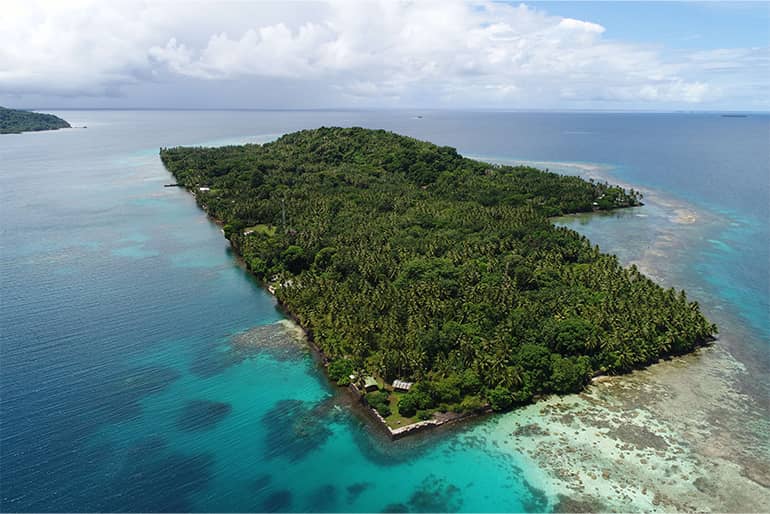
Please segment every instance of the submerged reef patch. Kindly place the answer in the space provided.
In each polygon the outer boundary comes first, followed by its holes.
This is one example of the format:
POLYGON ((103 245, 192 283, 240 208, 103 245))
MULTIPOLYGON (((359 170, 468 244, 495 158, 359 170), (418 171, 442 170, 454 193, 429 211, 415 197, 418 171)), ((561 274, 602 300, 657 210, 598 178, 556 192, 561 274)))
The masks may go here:
POLYGON ((168 451, 165 441, 160 438, 154 437, 141 440, 130 448, 119 468, 110 481, 111 486, 98 492, 98 499, 85 510, 107 511, 111 510, 110 506, 119 505, 128 512, 185 512, 193 509, 188 497, 201 489, 206 488, 211 476, 211 471, 214 461, 213 457, 206 453, 187 455, 168 451))
POLYGON ((191 366, 191 371, 198 376, 205 378, 211 377, 223 372, 229 368, 260 355, 265 355, 274 360, 282 362, 300 360, 306 357, 308 353, 307 347, 294 331, 286 327, 285 323, 273 323, 271 324, 258 326, 232 336, 222 345, 201 348, 191 366))
POLYGON ((100 384, 94 384, 95 397, 89 401, 99 403, 109 403, 111 409, 93 409, 93 414, 99 418, 96 423, 103 423, 123 421, 137 417, 141 412, 140 400, 150 395, 160 393, 181 376, 175 369, 164 367, 142 367, 131 369, 121 372, 100 384))
POLYGON ((358 482, 353 484, 352 484, 346 488, 347 492, 347 502, 352 503, 366 490, 373 485, 371 482, 358 482))
POLYGON ((176 424, 177 428, 183 431, 198 431, 207 430, 212 428, 229 415, 232 410, 232 406, 227 403, 205 400, 193 400, 186 403, 179 415, 176 424))
POLYGON ((248 354, 252 352, 267 354, 273 359, 280 362, 301 360, 307 356, 308 349, 301 337, 301 333, 281 322, 258 326, 231 337, 231 346, 243 353, 248 354))
POLYGON ((307 506, 309 512, 332 512, 337 502, 338 492, 336 487, 330 484, 324 484, 314 489, 308 496, 307 506))
POLYGON ((558 513, 584 513, 603 512, 608 510, 602 503, 594 499, 588 498, 574 498, 563 495, 558 495, 558 500, 553 509, 553 512, 558 513))
POLYGON ((404 513, 409 512, 409 508, 405 504, 399 503, 390 503, 383 508, 381 512, 385 514, 390 513, 404 513))
POLYGON ((458 512, 462 505, 461 490, 456 486, 448 482, 445 479, 430 475, 423 480, 410 497, 408 504, 410 512, 458 512))
POLYGON ((287 490, 280 490, 270 495, 263 501, 259 510, 262 512, 286 512, 290 510, 292 505, 293 497, 291 492, 287 490))
POLYGON ((268 474, 262 474, 253 481, 253 487, 254 491, 259 492, 263 491, 264 489, 268 488, 272 481, 272 476, 268 474))
POLYGON ((280 400, 275 407, 263 416, 262 420, 265 430, 265 457, 269 459, 284 457, 291 461, 298 461, 307 457, 310 453, 323 445, 332 434, 331 430, 326 426, 326 420, 315 415, 305 402, 297 400, 280 400))

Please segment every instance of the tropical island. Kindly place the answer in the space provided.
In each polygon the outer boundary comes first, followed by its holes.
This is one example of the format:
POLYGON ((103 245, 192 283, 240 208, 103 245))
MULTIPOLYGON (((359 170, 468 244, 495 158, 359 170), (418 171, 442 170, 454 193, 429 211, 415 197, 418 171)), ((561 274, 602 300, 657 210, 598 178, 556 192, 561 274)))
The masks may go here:
POLYGON ((18 110, 0 107, 0 134, 13 134, 31 131, 35 131, 54 130, 64 128, 71 128, 71 125, 66 121, 54 115, 22 110, 18 110))
POLYGON ((500 166, 464 158, 457 151, 381 130, 354 128, 323 128, 284 135, 273 143, 211 148, 161 148, 160 158, 179 183, 194 193, 198 204, 222 224, 224 233, 250 270, 274 293, 283 309, 305 329, 316 348, 324 355, 328 377, 340 386, 354 386, 391 430, 489 410, 503 411, 550 393, 568 393, 581 391, 594 375, 623 373, 658 362, 660 358, 687 353, 710 341, 717 329, 683 291, 662 288, 633 267, 627 268, 574 231, 554 225, 548 218, 562 214, 614 209, 641 205, 641 195, 636 191, 525 167, 500 166))

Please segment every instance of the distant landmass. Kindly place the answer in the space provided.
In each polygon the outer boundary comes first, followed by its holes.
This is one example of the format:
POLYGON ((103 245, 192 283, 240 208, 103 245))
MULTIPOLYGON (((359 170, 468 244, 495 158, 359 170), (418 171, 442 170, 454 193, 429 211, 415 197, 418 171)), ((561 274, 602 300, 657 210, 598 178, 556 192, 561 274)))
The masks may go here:
POLYGON ((66 121, 52 114, 45 114, 22 110, 11 109, 0 107, 0 134, 8 134, 35 131, 54 130, 62 128, 71 128, 70 124, 66 121))
POLYGON ((660 287, 633 267, 627 268, 574 231, 553 225, 550 216, 642 205, 639 192, 531 168, 494 165, 462 157, 454 150, 381 130, 322 128, 289 134, 265 145, 161 149, 160 158, 178 182, 193 192, 199 205, 224 225, 224 233, 248 266, 306 331, 328 361, 327 375, 340 386, 353 384, 391 429, 486 410, 504 410, 546 394, 578 392, 596 375, 622 373, 657 362, 662 357, 690 352, 711 339, 716 330, 684 292, 660 287))

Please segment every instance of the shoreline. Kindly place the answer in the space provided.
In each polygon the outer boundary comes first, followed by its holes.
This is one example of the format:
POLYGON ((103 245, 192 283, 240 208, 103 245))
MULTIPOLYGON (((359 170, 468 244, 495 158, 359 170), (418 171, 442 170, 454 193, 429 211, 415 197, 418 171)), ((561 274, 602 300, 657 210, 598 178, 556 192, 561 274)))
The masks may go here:
MULTIPOLYGON (((392 441, 421 432, 435 429, 462 421, 480 417, 491 412, 491 410, 458 414, 448 414, 438 419, 434 418, 409 424, 394 429, 390 427, 384 418, 372 407, 366 401, 363 393, 352 383, 347 386, 339 386, 330 380, 326 371, 329 361, 323 351, 314 341, 311 331, 301 325, 297 319, 266 285, 261 284, 262 288, 272 296, 276 303, 276 307, 294 331, 301 333, 301 338, 306 342, 314 358, 324 367, 324 377, 330 386, 346 395, 354 402, 360 406, 377 430, 387 435, 392 441)), ((239 259, 243 263, 240 253, 236 252, 239 259)))
MULTIPOLYGON (((562 395, 552 394, 537 397, 530 403, 521 405, 506 411, 494 412, 488 407, 482 410, 460 414, 448 414, 440 419, 432 418, 393 429, 379 413, 367 403, 362 392, 352 383, 347 386, 339 386, 330 380, 326 371, 329 361, 322 349, 315 343, 312 332, 302 325, 293 313, 291 313, 266 284, 256 278, 247 267, 238 249, 230 243, 239 261, 247 271, 274 300, 277 309, 294 330, 301 334, 301 338, 309 347, 313 356, 323 367, 325 379, 330 386, 344 394, 360 408, 375 429, 379 432, 388 436, 393 441, 412 435, 458 424, 490 415, 503 416, 553 399, 570 397, 575 394, 562 395)), ((659 365, 699 354, 703 349, 712 348, 719 337, 712 336, 709 340, 702 342, 692 352, 662 356, 659 360, 641 368, 634 369, 627 373, 616 375, 594 374, 578 395, 589 393, 591 389, 606 383, 610 383, 638 372, 646 371, 659 365)), ((218 226, 222 226, 222 222, 207 214, 208 217, 216 222, 218 226)), ((578 213, 591 215, 595 213, 578 213)))
POLYGON ((66 127, 49 128, 34 130, 26 130, 16 131, 0 132, 0 135, 17 135, 33 133, 40 133, 56 131, 61 130, 75 129, 80 128, 87 128, 85 127, 77 127, 70 126, 66 127))
MULTIPOLYGON (((343 393, 366 414, 366 418, 375 429, 389 437, 393 441, 412 435, 456 424, 461 421, 465 421, 478 418, 491 413, 489 409, 481 411, 448 416, 443 419, 433 419, 412 423, 396 429, 392 429, 378 412, 366 402, 364 396, 353 383, 345 387, 338 386, 329 379, 326 371, 329 361, 322 349, 315 343, 312 332, 302 325, 296 317, 275 295, 275 289, 265 282, 258 279, 249 269, 238 247, 233 242, 226 238, 238 261, 252 278, 256 280, 262 290, 270 295, 275 302, 276 309, 284 316, 285 320, 307 345, 314 359, 320 363, 324 370, 324 377, 328 384, 336 390, 344 389, 343 393)), ((192 196, 199 208, 205 213, 207 218, 220 228, 220 232, 224 235, 224 222, 210 214, 205 207, 198 202, 198 198, 194 191, 179 183, 178 187, 183 189, 192 196)))
MULTIPOLYGON (((684 287, 697 293, 709 316, 722 328, 718 344, 626 374, 600 380, 579 394, 548 399, 515 412, 490 429, 489 443, 506 448, 506 452, 525 455, 534 467, 545 472, 541 487, 549 491, 552 501, 551 508, 557 511, 675 511, 770 512, 770 420, 761 370, 743 341, 760 336, 733 311, 723 308, 724 301, 697 282, 687 280, 688 261, 686 250, 695 249, 706 234, 730 222, 728 217, 644 186, 634 188, 643 192, 651 212, 635 216, 649 218, 655 230, 648 246, 625 254, 625 266, 636 264, 642 272, 662 285, 684 287)), ((558 165, 627 187, 613 176, 609 167, 566 163, 548 163, 558 165)), ((598 220, 593 212, 563 217, 568 219, 598 220)), ((583 231, 578 224, 566 223, 568 227, 592 239, 591 230, 583 231)), ((607 251, 624 244, 611 233, 607 251)))
POLYGON ((769 428, 768 421, 750 398, 738 390, 737 383, 747 371, 724 347, 713 347, 599 383, 578 394, 550 398, 510 413, 484 431, 489 444, 502 449, 503 454, 522 455, 544 473, 539 486, 548 491, 555 511, 573 511, 575 505, 591 505, 591 511, 676 511, 765 512, 770 506, 770 469, 762 456, 770 449, 765 434, 769 428))
MULTIPOLYGON (((352 383, 344 389, 369 415, 367 416, 379 430, 387 434, 391 440, 396 440, 410 435, 472 419, 492 413, 488 405, 483 410, 455 415, 442 416, 392 429, 378 412, 367 403, 363 394, 352 383)), ((276 303, 276 308, 301 331, 313 354, 323 366, 326 380, 335 388, 340 388, 330 380, 326 371, 329 361, 323 351, 314 341, 312 332, 301 324, 296 317, 275 295, 275 288, 256 278, 245 262, 237 245, 226 238, 238 259, 248 272, 259 284, 261 288, 272 296, 276 303)), ((646 370, 659 363, 697 353, 703 348, 712 346, 717 339, 713 335, 709 339, 699 342, 694 349, 687 353, 661 355, 657 361, 619 375, 591 377, 580 394, 586 393, 590 387, 614 377, 622 377, 640 370, 646 370)), ((204 205, 200 203, 195 191, 185 186, 181 186, 194 198, 199 208, 218 226, 224 235, 224 222, 210 214, 204 205)), ((531 403, 520 405, 506 411, 494 414, 504 414, 523 409, 554 397, 560 398, 568 395, 552 394, 534 398, 531 403)), ((597 211, 567 214, 563 216, 582 216, 610 213, 632 207, 625 206, 605 211, 597 211)), ((581 169, 597 171, 602 168, 597 165, 584 165, 581 169)), ((628 189, 630 185, 618 182, 618 186, 628 189)), ((657 282, 660 278, 650 273, 651 278, 657 282)), ((644 188, 643 192, 647 194, 649 190, 644 188)), ((550 223, 554 223, 553 219, 549 218, 550 223)), ((688 221, 689 225, 695 221, 688 221)), ((639 269, 646 274, 645 270, 639 269)))
MULTIPOLYGON (((553 166, 552 171, 565 174, 564 169, 581 170, 586 178, 612 182, 624 188, 632 187, 644 194, 644 200, 649 200, 646 205, 654 212, 647 213, 639 212, 634 215, 641 218, 655 216, 654 209, 670 226, 655 227, 660 231, 655 240, 647 247, 626 259, 625 266, 637 265, 638 270, 662 286, 698 292, 700 296, 707 295, 698 299, 708 317, 715 320, 720 329, 725 328, 734 332, 738 329, 743 337, 763 337, 753 325, 749 325, 748 334, 741 329, 746 323, 737 307, 719 300, 715 303, 715 293, 697 282, 688 284, 676 279, 677 269, 672 275, 671 264, 667 258, 672 249, 681 244, 681 239, 686 238, 689 244, 696 245, 703 240, 703 231, 700 235, 692 231, 706 230, 710 234, 719 234, 733 224, 731 217, 720 211, 709 210, 708 206, 697 205, 690 201, 674 197, 663 191, 640 185, 635 185, 619 179, 613 174, 613 165, 577 162, 539 161, 500 161, 509 164, 548 165, 553 166)), ((733 337, 717 338, 731 355, 755 374, 767 373, 768 367, 759 363, 764 354, 760 351, 737 343, 733 337)), ((551 220, 590 220, 594 216, 612 216, 617 211, 577 213, 556 217, 551 220)), ((756 386, 748 381, 743 386, 750 389, 756 386)), ((584 235, 578 227, 568 226, 584 235)), ((679 264, 680 269, 688 266, 679 264)))

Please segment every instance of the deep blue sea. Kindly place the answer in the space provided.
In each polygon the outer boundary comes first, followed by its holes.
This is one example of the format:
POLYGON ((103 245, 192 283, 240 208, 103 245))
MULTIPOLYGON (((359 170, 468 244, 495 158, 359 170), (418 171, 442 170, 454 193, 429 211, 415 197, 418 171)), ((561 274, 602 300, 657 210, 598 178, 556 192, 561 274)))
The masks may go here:
POLYGON ((770 152, 770 115, 728 118, 710 114, 515 113, 418 111, 335 112, 331 111, 57 111, 77 129, 0 136, 0 510, 5 511, 511 511, 545 511, 555 502, 543 472, 522 455, 494 444, 492 427, 515 418, 515 413, 393 443, 376 433, 326 381, 312 354, 286 334, 274 302, 243 269, 220 232, 183 189, 162 187, 173 180, 158 159, 158 147, 265 142, 289 131, 326 125, 383 128, 455 148, 466 155, 493 160, 540 162, 551 168, 576 173, 596 167, 607 177, 651 191, 654 197, 696 213, 697 220, 673 220, 660 203, 610 215, 563 220, 627 262, 657 259, 658 273, 667 286, 685 287, 719 325, 731 351, 763 385, 770 370, 770 152), (659 230, 667 230, 667 246, 655 247, 659 230))

